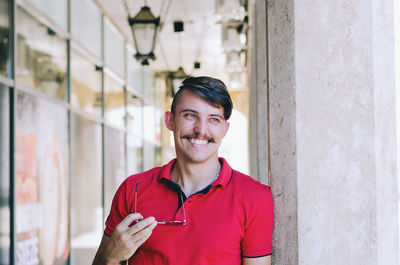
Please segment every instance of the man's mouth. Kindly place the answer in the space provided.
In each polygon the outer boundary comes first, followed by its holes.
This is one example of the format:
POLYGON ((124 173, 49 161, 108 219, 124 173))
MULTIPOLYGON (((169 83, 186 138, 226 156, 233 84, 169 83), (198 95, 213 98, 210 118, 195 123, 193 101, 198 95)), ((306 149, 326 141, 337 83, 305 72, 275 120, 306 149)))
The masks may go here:
POLYGON ((182 138, 189 140, 191 144, 193 144, 202 146, 208 144, 209 142, 213 142, 214 144, 215 140, 211 137, 203 137, 199 138, 196 134, 196 136, 192 135, 184 135, 182 138))
POLYGON ((208 143, 208 140, 204 139, 200 139, 190 138, 190 142, 193 144, 200 145, 204 145, 208 143))

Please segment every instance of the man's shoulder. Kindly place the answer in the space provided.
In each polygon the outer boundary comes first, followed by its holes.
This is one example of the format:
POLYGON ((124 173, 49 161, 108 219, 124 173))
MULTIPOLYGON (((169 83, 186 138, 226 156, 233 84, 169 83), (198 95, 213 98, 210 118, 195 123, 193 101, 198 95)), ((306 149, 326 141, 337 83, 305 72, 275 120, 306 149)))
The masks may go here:
POLYGON ((259 181, 248 175, 236 170, 233 170, 232 178, 231 183, 234 188, 235 188, 236 192, 237 195, 242 194, 247 197, 254 197, 256 198, 260 196, 271 196, 271 191, 270 187, 259 182, 259 181))
POLYGON ((268 186, 261 183, 256 179, 246 174, 239 171, 233 169, 232 180, 233 181, 237 184, 248 186, 254 188, 263 188, 268 187, 268 186))
POLYGON ((136 184, 138 181, 143 182, 147 182, 154 178, 158 176, 160 171, 162 167, 155 167, 146 171, 130 175, 130 176, 125 179, 125 184, 130 186, 131 185, 136 185, 136 184))

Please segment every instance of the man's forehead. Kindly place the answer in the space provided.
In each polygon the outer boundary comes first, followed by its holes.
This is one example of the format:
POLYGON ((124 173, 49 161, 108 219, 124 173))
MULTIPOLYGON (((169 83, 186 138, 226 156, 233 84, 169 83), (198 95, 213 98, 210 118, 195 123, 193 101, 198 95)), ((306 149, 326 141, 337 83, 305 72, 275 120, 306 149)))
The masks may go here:
POLYGON ((179 97, 176 103, 176 111, 180 112, 181 111, 185 109, 191 109, 197 111, 201 111, 205 106, 208 110, 208 108, 217 109, 222 112, 223 112, 223 107, 219 105, 214 105, 213 103, 209 102, 201 97, 197 95, 189 90, 184 90, 179 96, 179 97), (195 105, 197 105, 196 103, 202 107, 201 109, 197 110, 195 105))

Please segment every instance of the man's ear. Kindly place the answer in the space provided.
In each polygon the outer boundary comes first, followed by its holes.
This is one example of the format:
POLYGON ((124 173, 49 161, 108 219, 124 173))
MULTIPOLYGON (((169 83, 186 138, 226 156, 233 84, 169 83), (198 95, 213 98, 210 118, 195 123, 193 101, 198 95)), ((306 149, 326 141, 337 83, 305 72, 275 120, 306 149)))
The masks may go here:
POLYGON ((230 126, 230 123, 229 122, 225 122, 225 128, 224 137, 225 137, 230 126))
POLYGON ((173 114, 172 115, 171 111, 166 111, 164 117, 164 121, 167 128, 171 131, 175 130, 174 129, 173 114))

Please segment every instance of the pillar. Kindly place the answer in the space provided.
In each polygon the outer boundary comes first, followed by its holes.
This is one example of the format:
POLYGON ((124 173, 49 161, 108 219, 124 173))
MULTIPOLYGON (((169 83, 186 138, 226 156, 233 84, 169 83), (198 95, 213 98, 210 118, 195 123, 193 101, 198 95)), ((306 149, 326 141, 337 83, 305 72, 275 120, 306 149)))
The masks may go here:
MULTIPOLYGON (((281 265, 302 264, 346 265, 399 264, 399 237, 396 120, 396 105, 393 15, 393 0, 346 0, 330 1, 308 0, 255 0, 255 23, 262 21, 257 15, 257 7, 265 5, 267 10, 266 32, 267 46, 267 55, 264 62, 267 66, 267 86, 251 87, 261 94, 267 91, 269 144, 257 145, 269 154, 270 169, 268 182, 273 191, 275 207, 274 244, 273 264, 281 265)), ((260 25, 256 24, 253 34, 261 34, 260 25)), ((252 98, 256 104, 264 104, 261 98, 252 98)), ((258 166, 269 167, 258 162, 258 166)))

